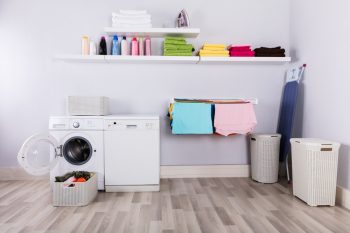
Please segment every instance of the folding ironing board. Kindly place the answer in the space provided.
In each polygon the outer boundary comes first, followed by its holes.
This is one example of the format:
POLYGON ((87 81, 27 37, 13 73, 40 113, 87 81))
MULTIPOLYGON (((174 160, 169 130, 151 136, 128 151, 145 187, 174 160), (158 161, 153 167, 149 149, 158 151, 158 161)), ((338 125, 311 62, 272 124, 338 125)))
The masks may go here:
POLYGON ((284 88, 281 104, 277 133, 281 134, 280 151, 280 162, 286 163, 287 175, 289 181, 288 159, 288 155, 290 151, 290 140, 292 136, 294 119, 295 114, 297 105, 298 97, 299 84, 306 66, 305 63, 303 66, 290 69, 287 74, 287 82, 284 88))

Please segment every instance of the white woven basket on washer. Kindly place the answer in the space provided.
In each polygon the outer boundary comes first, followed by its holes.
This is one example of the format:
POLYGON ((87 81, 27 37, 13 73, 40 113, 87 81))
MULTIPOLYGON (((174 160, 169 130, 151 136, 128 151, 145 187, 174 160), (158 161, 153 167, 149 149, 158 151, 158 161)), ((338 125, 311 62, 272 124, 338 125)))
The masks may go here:
POLYGON ((85 182, 53 182, 53 206, 83 206, 87 205, 92 202, 95 198, 97 194, 98 190, 97 185, 97 173, 92 173, 90 179, 85 182))
POLYGON ((108 97, 100 96, 68 96, 67 99, 67 115, 78 116, 84 115, 89 116, 104 116, 109 114, 109 99, 108 97))
POLYGON ((292 160, 293 182, 293 194, 311 206, 326 205, 335 206, 337 176, 338 158, 340 144, 338 143, 327 141, 321 139, 305 138, 294 138, 290 140, 292 147, 292 160))
POLYGON ((277 134, 252 134, 250 138, 251 154, 251 171, 252 179, 262 183, 274 183, 278 181, 279 158, 279 154, 280 144, 281 135, 277 134))

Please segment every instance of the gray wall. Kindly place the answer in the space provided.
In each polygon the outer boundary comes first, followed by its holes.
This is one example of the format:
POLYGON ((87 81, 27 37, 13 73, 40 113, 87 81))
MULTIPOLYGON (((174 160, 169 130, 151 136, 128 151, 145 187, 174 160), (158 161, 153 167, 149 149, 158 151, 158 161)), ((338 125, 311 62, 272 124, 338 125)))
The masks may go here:
MULTIPOLYGON (((184 0, 172 1, 150 0, 146 1, 78 0, 47 1, 43 0, 22 1, 18 0, 0 0, 0 166, 6 167, 17 166, 16 155, 23 141, 31 134, 47 130, 49 115, 61 115, 65 113, 65 96, 70 95, 104 95, 112 98, 111 109, 112 113, 157 113, 162 116, 161 125, 161 164, 167 165, 214 164, 249 164, 248 150, 246 138, 242 136, 231 137, 205 136, 172 136, 165 116, 168 102, 171 97, 235 97, 258 98, 260 103, 255 107, 258 121, 257 132, 275 132, 284 73, 287 66, 279 65, 225 65, 99 64, 64 63, 52 61, 55 54, 80 53, 80 37, 86 33, 97 40, 103 32, 103 28, 110 25, 110 13, 119 9, 147 9, 152 14, 154 27, 160 27, 165 23, 171 21, 182 8, 186 8, 191 18, 192 26, 201 28, 201 37, 191 41, 198 49, 203 42, 220 43, 250 43, 254 46, 272 46, 281 45, 289 49, 289 0, 233 0, 201 1, 197 0, 189 1, 184 0)), ((153 48, 159 53, 160 44, 153 40, 153 48)))
POLYGON ((307 63, 307 67, 304 80, 303 103, 302 109, 303 113, 298 126, 304 137, 317 137, 340 142, 342 146, 340 151, 338 177, 338 184, 346 188, 350 189, 350 139, 349 135, 350 127, 349 120, 350 110, 349 106, 350 94, 349 90, 350 82, 349 57, 350 49, 350 35, 349 31, 350 25, 350 2, 346 0, 324 1, 310 0, 306 1, 300 0, 292 0, 291 5, 291 48, 298 61, 307 63))

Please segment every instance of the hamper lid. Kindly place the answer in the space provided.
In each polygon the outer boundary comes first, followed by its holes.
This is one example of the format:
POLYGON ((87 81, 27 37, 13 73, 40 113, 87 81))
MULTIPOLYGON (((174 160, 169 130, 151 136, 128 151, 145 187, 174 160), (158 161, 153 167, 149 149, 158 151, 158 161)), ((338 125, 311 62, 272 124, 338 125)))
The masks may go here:
POLYGON ((279 138, 282 136, 279 134, 263 134, 255 133, 250 135, 252 136, 250 137, 261 138, 269 138, 273 137, 271 138, 275 137, 279 138))
POLYGON ((321 146, 336 147, 340 147, 340 143, 326 140, 317 138, 293 138, 289 140, 291 141, 289 142, 294 143, 298 143, 311 146, 321 146))

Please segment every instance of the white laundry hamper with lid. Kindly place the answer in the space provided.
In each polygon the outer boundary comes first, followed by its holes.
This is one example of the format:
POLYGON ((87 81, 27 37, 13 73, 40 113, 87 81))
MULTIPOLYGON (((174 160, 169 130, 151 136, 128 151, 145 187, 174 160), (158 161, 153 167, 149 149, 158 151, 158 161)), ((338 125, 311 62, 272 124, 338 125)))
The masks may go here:
POLYGON ((338 158, 340 144, 338 143, 327 141, 321 139, 305 138, 294 138, 290 140, 292 151, 292 161, 293 183, 293 194, 311 206, 326 205, 335 206, 337 176, 338 158))
POLYGON ((278 180, 279 158, 280 143, 281 135, 279 134, 252 134, 250 137, 251 159, 251 175, 253 180, 263 183, 276 183, 278 180))

